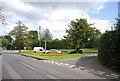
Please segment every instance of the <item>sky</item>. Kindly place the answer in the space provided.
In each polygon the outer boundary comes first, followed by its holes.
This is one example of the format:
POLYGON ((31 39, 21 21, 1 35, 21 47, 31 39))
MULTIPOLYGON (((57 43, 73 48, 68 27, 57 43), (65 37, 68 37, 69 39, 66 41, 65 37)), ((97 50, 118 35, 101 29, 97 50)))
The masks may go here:
POLYGON ((36 30, 38 31, 40 25, 42 29, 41 31, 43 31, 47 28, 49 29, 52 35, 53 39, 57 38, 59 39, 64 38, 62 37, 66 35, 65 31, 69 28, 68 25, 72 19, 73 20, 83 18, 87 19, 88 23, 94 23, 94 26, 92 27, 95 27, 101 31, 103 33, 107 30, 111 30, 111 26, 113 26, 115 22, 115 18, 119 17, 118 16, 118 1, 116 0, 115 1, 107 0, 102 1, 100 0, 83 0, 85 1, 76 0, 72 1, 68 0, 67 1, 59 0, 54 1, 50 0, 49 2, 45 0, 44 2, 42 1, 37 0, 35 1, 16 0, 6 1, 8 0, 4 1, 0 3, 0 5, 4 7, 4 14, 6 21, 9 24, 7 25, 0 25, 0 35, 5 35, 9 33, 10 31, 14 29, 14 27, 18 24, 15 24, 19 21, 22 21, 23 24, 29 28, 29 32, 31 30, 36 30))

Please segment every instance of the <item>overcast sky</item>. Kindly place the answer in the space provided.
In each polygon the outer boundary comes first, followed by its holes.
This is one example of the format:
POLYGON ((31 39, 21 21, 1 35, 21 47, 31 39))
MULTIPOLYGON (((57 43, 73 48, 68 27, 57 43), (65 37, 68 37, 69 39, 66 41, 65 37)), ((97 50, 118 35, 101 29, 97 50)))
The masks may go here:
POLYGON ((1 25, 0 26, 0 35, 5 35, 11 31, 14 27, 18 21, 22 21, 29 29, 30 30, 38 30, 39 24, 42 28, 42 32, 43 31, 47 28, 49 29, 52 34, 53 38, 57 38, 61 39, 65 35, 65 29, 69 28, 68 27, 67 25, 69 24, 71 20, 73 20, 77 18, 79 19, 82 18, 86 18, 88 21, 88 23, 95 23, 94 27, 95 27, 101 31, 103 34, 106 30, 110 30, 112 24, 113 25, 115 21, 115 19, 118 15, 118 3, 117 1, 111 2, 108 0, 103 1, 105 2, 96 2, 96 0, 93 2, 88 1, 84 2, 80 1, 82 2, 69 2, 71 1, 64 2, 60 0, 57 1, 59 2, 43 2, 36 0, 38 1, 32 2, 28 2, 30 1, 25 2, 18 0, 12 0, 10 1, 9 1, 1 3, 1 4, 4 8, 4 13, 6 21, 9 24, 5 26, 1 25))

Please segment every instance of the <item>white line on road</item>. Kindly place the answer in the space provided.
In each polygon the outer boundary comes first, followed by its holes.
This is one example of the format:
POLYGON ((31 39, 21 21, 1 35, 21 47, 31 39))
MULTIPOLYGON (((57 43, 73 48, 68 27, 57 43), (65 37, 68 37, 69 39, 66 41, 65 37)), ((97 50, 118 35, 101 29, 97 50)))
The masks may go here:
POLYGON ((19 62, 31 69, 33 70, 36 69, 32 67, 23 62, 19 62))
POLYGON ((55 78, 49 75, 45 75, 48 77, 52 79, 56 79, 55 78))

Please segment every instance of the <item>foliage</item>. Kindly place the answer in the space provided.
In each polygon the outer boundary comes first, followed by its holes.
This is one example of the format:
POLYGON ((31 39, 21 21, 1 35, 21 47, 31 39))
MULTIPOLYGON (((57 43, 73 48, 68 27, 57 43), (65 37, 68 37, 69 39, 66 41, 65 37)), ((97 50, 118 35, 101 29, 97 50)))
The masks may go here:
POLYGON ((50 29, 47 29, 43 32, 42 39, 46 39, 45 38, 48 40, 52 40, 52 35, 49 30, 50 29))
POLYGON ((117 23, 116 21, 115 25, 115 29, 119 31, 120 31, 120 17, 116 18, 117 23))
POLYGON ((1 43, 1 47, 5 47, 9 44, 9 40, 5 38, 0 38, 1 43))
MULTIPOLYGON (((119 61, 120 55, 120 33, 118 28, 117 30, 113 31, 108 31, 101 36, 100 43, 99 52, 98 50, 99 54, 98 52, 98 57, 101 63, 106 65, 112 69, 113 70, 115 70, 120 71, 120 65, 119 67, 120 63, 120 59, 119 61)), ((116 22, 118 23, 117 26, 118 24, 119 26, 120 22, 116 22)))
POLYGON ((86 55, 80 54, 65 54, 62 56, 43 56, 39 54, 35 54, 25 53, 19 53, 21 54, 30 56, 44 59, 52 59, 56 60, 65 59, 69 59, 81 57, 84 57, 86 55))
POLYGON ((6 35, 3 37, 9 40, 9 43, 12 43, 13 39, 10 35, 6 35))
POLYGON ((94 33, 91 37, 89 41, 88 39, 88 42, 85 47, 88 48, 98 48, 99 47, 99 43, 101 34, 100 30, 94 29, 94 33))
MULTIPOLYGON (((47 40, 47 49, 63 49, 67 48, 68 45, 67 45, 66 41, 57 39, 53 39, 55 40, 47 40)), ((41 43, 42 43, 42 47, 45 47, 44 43, 45 45, 45 40, 42 40, 41 43)))
POLYGON ((69 29, 66 30, 67 36, 64 36, 64 37, 69 44, 71 48, 78 49, 82 48, 83 47, 88 43, 89 39, 93 40, 91 39, 94 38, 97 34, 97 33, 100 31, 96 29, 91 27, 93 24, 89 24, 87 23, 87 19, 75 19, 77 20, 72 20, 68 26, 69 26, 69 29))
MULTIPOLYGON (((27 30, 28 28, 27 27, 23 25, 24 26, 17 25, 19 26, 14 27, 14 29, 13 30, 9 32, 9 36, 10 35, 15 37, 15 41, 14 42, 15 46, 19 49, 19 53, 23 47, 30 43, 30 42, 27 38, 28 35, 27 30)), ((19 21, 18 23, 20 24, 22 22, 19 21)))
POLYGON ((34 46, 38 46, 38 33, 39 32, 35 31, 32 30, 28 32, 29 36, 28 37, 29 41, 31 41, 30 45, 28 46, 36 47, 34 46))
POLYGON ((0 23, 6 25, 8 23, 5 23, 5 20, 3 12, 3 7, 0 7, 0 23))

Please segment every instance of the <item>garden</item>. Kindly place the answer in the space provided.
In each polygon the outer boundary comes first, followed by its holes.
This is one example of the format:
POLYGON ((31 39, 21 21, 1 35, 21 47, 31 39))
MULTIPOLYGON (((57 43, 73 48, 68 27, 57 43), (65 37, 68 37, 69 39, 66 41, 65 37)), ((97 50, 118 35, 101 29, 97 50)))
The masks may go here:
MULTIPOLYGON (((30 56, 43 59, 57 60, 68 59, 70 59, 83 57, 86 55, 79 53, 70 54, 68 53, 72 51, 75 49, 57 49, 60 51, 66 51, 66 52, 62 54, 60 53, 45 53, 47 54, 43 53, 34 53, 33 50, 21 51, 23 52, 18 54, 30 56)), ((82 49, 84 53, 96 53, 99 51, 96 49, 82 49)))

